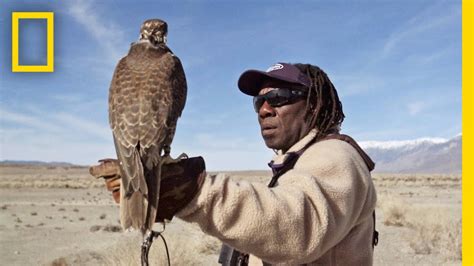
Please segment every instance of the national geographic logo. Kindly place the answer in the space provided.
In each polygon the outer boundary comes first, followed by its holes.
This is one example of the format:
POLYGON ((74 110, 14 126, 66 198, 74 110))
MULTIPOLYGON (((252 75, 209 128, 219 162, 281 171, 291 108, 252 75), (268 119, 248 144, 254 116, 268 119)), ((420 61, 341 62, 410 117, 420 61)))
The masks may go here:
POLYGON ((54 72, 54 12, 12 12, 12 72, 54 72), (20 32, 19 21, 23 19, 45 19, 46 21, 47 44, 46 45, 46 65, 20 65, 19 60, 19 38, 20 32))

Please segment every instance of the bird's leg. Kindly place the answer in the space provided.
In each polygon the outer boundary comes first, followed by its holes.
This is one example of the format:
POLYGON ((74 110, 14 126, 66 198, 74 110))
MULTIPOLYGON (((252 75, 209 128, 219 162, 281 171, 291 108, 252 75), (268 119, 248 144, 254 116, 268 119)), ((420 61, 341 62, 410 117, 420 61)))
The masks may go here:
POLYGON ((144 266, 149 266, 148 257, 149 251, 154 239, 155 238, 161 233, 151 230, 147 230, 147 232, 145 236, 144 237, 143 242, 141 248, 141 265, 144 266))
POLYGON ((170 156, 170 151, 171 149, 169 145, 165 145, 163 148, 164 152, 164 154, 161 160, 161 164, 168 164, 177 163, 181 161, 183 159, 187 159, 188 157, 184 152, 175 159, 170 156))

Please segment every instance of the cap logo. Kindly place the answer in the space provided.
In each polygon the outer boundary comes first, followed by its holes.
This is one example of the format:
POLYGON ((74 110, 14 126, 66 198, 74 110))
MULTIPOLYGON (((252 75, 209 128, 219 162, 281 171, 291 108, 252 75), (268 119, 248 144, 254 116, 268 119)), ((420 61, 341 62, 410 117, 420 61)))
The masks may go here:
POLYGON ((266 70, 266 72, 269 72, 281 69, 284 67, 282 64, 276 63, 278 64, 275 64, 266 70))

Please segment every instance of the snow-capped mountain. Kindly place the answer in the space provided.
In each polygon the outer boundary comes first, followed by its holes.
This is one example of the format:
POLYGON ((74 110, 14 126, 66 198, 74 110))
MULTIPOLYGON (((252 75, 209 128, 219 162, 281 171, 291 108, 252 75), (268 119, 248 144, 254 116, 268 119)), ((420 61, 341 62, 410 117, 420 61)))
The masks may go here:
POLYGON ((462 135, 460 134, 451 139, 433 138, 422 138, 413 140, 399 141, 363 141, 359 143, 360 145, 376 163, 375 172, 382 172, 411 173, 461 173, 462 169, 462 135))

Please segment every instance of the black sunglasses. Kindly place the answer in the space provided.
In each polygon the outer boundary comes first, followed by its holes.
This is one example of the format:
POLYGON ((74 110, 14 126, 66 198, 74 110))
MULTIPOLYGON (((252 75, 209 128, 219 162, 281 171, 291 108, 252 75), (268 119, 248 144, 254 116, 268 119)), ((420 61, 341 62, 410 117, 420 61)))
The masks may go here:
POLYGON ((307 96, 307 92, 301 90, 286 88, 276 88, 262 95, 254 96, 253 101, 255 111, 258 113, 260 109, 265 101, 272 107, 279 107, 288 104, 293 103, 296 99, 303 98, 307 96))

